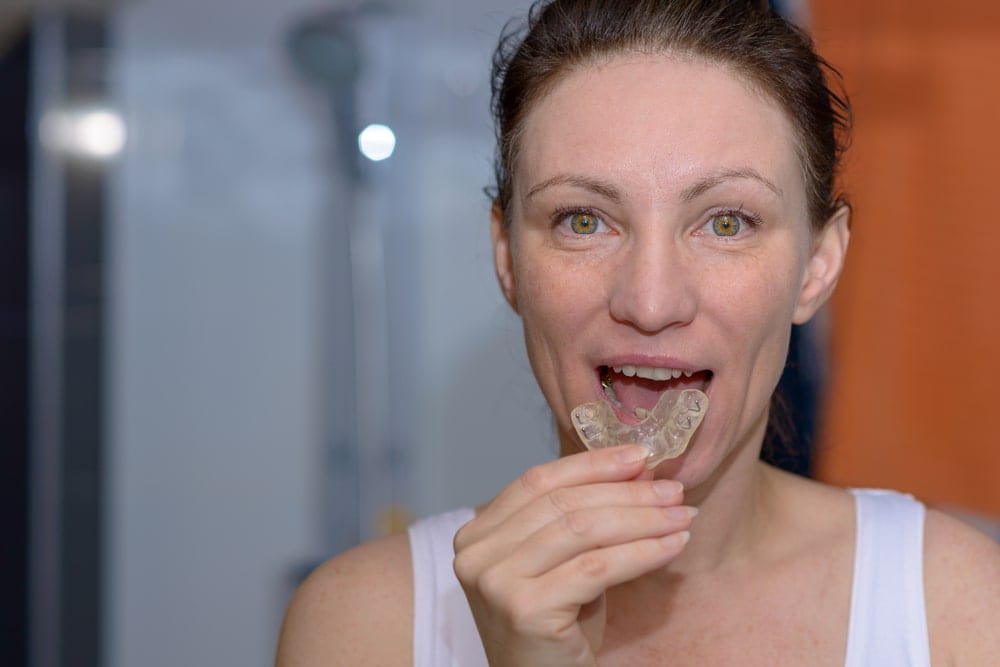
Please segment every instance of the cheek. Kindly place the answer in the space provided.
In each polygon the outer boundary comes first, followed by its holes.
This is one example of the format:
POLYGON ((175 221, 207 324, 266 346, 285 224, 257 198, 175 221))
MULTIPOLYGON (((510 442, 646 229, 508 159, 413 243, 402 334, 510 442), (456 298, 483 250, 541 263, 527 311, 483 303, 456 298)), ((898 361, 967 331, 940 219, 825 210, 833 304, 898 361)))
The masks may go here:
POLYGON ((749 257, 728 265, 727 270, 718 269, 716 277, 711 282, 715 295, 712 299, 718 319, 724 322, 732 347, 750 364, 756 366, 762 361, 767 365, 776 365, 778 375, 783 364, 800 281, 800 268, 793 262, 778 262, 772 257, 749 257))
POLYGON ((571 299, 567 299, 564 292, 565 277, 545 263, 543 259, 533 256, 531 249, 515 248, 513 266, 516 283, 517 298, 524 331, 526 348, 531 365, 544 393, 548 396, 551 392, 547 382, 558 375, 559 363, 554 351, 567 344, 567 332, 572 329, 572 319, 574 312, 571 299))
POLYGON ((537 381, 551 408, 559 415, 567 414, 572 402, 582 400, 592 383, 587 365, 580 363, 581 355, 600 335, 602 313, 606 312, 606 286, 596 267, 549 252, 544 244, 535 244, 515 249, 514 260, 518 300, 528 358, 537 381))
POLYGON ((516 250, 514 258, 514 269, 517 282, 517 294, 526 331, 538 342, 538 338, 553 339, 549 343, 563 343, 581 329, 583 323, 589 320, 595 308, 599 306, 606 287, 603 283, 603 279, 584 263, 579 263, 552 256, 535 248, 521 248, 516 250))

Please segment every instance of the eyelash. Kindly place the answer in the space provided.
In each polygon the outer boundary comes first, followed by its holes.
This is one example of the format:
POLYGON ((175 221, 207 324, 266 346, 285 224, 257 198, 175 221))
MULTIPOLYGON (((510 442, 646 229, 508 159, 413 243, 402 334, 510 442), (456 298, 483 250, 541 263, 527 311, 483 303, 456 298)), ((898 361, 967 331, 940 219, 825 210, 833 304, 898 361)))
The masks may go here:
MULTIPOLYGON (((746 210, 741 206, 734 208, 724 208, 711 212, 705 224, 707 225, 715 218, 726 216, 731 216, 736 218, 747 225, 752 229, 756 228, 763 224, 763 219, 757 214, 746 210)), ((720 235, 715 235, 719 238, 725 239, 727 237, 720 235)))
MULTIPOLYGON (((720 209, 710 212, 706 225, 715 218, 723 216, 732 216, 737 218, 743 223, 747 224, 751 229, 756 228, 763 224, 763 219, 757 214, 746 210, 741 206, 720 209)), ((569 217, 573 215, 588 215, 593 216, 599 220, 606 226, 603 216, 594 209, 589 207, 567 207, 555 210, 551 218, 554 227, 560 225, 569 217)), ((720 234, 717 238, 726 238, 720 234)))
POLYGON ((563 224, 571 215, 589 215, 599 220, 607 227, 607 223, 602 215, 592 208, 586 207, 568 207, 558 209, 553 212, 551 219, 554 227, 563 224))

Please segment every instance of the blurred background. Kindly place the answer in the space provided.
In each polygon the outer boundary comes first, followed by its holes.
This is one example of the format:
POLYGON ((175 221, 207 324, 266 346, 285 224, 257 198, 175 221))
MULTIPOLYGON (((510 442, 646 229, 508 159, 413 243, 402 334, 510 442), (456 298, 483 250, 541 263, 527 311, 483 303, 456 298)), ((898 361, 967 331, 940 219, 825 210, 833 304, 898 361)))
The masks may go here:
MULTIPOLYGON (((0 578, 0 665, 162 666, 271 664, 283 608, 302 576, 324 559, 365 539, 401 529, 414 517, 485 501, 527 466, 556 454, 551 418, 529 372, 518 324, 495 288, 489 250, 487 186, 491 179, 492 129, 488 112, 490 55, 502 26, 528 4, 511 0, 343 2, 314 0, 3 0, 0 6, 0 420, 0 578)), ((836 301, 818 324, 797 332, 784 386, 799 434, 795 447, 775 457, 788 468, 844 484, 900 488, 989 528, 1000 513, 1000 428, 993 418, 991 380, 1000 369, 999 235, 993 232, 989 207, 1000 132, 996 119, 1000 70, 1000 9, 990 2, 815 0, 780 3, 779 8, 814 32, 822 52, 841 69, 858 118, 844 184, 857 210, 848 268, 836 301)))

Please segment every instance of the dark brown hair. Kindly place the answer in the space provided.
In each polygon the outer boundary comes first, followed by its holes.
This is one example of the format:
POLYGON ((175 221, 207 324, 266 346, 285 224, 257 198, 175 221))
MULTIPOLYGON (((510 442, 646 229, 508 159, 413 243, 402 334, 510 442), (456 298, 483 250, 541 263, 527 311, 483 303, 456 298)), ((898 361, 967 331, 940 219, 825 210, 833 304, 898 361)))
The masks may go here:
POLYGON ((540 0, 531 7, 525 25, 507 24, 493 58, 492 87, 492 109, 496 126, 495 190, 489 191, 509 222, 513 170, 524 120, 529 110, 571 70, 600 59, 627 53, 670 53, 703 59, 727 67, 753 84, 779 104, 794 125, 806 188, 810 220, 819 229, 845 200, 834 191, 836 171, 849 134, 850 110, 846 97, 831 90, 824 72, 840 75, 815 53, 810 37, 758 0, 540 0))

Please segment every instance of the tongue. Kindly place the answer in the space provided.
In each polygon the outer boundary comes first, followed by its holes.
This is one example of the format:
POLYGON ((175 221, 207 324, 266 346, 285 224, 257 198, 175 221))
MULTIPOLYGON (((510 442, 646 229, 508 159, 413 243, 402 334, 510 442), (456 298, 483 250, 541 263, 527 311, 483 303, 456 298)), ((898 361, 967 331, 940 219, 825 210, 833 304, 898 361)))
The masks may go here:
POLYGON ((627 377, 619 373, 612 372, 612 388, 616 397, 621 404, 623 412, 629 416, 634 416, 637 406, 649 411, 655 406, 661 393, 669 387, 671 381, 662 381, 652 380, 636 377, 627 377))
POLYGON ((634 417, 636 408, 642 408, 648 411, 654 409, 663 391, 672 390, 697 389, 704 392, 707 386, 708 378, 705 372, 694 373, 691 377, 684 376, 674 379, 659 381, 636 377, 627 377, 608 368, 612 389, 621 406, 621 412, 630 417, 634 417))

